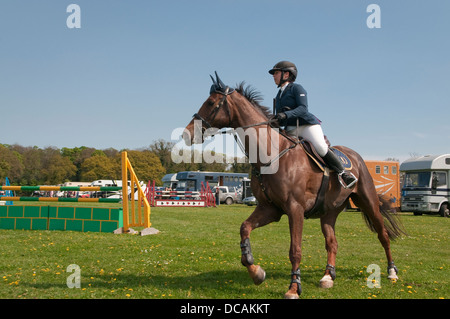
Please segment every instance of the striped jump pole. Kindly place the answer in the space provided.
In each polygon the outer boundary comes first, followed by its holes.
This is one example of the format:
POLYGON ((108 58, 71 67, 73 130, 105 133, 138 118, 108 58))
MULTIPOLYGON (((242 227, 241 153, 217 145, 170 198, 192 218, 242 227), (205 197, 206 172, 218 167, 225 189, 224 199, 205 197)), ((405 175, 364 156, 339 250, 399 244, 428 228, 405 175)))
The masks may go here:
POLYGON ((75 187, 77 186, 0 186, 0 190, 19 191, 117 191, 122 190, 122 187, 112 186, 107 187, 95 186, 75 187))
MULTIPOLYGON (((122 187, 111 186, 107 187, 93 186, 82 187, 68 186, 0 186, 0 190, 9 191, 93 191, 117 191, 122 190, 122 187)), ((6 196, 2 196, 2 200, 7 201, 35 201, 58 202, 88 202, 111 203, 117 203, 122 200, 119 198, 75 198, 53 197, 28 197, 6 196)))
POLYGON ((6 197, 2 197, 2 200, 9 201, 34 201, 57 202, 89 202, 110 203, 117 203, 121 201, 121 199, 119 198, 75 198, 53 197, 8 197, 4 196, 6 197))

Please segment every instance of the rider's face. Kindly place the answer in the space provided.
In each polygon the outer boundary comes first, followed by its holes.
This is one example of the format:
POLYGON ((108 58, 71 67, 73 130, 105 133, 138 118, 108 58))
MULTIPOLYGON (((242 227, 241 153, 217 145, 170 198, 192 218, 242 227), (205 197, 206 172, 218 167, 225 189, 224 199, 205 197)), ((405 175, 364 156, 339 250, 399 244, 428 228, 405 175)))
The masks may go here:
MULTIPOLYGON (((273 78, 276 85, 279 85, 281 78, 281 71, 275 71, 273 75, 273 78)), ((284 77, 283 75, 284 80, 288 80, 287 79, 289 76, 289 72, 284 72, 284 77)))

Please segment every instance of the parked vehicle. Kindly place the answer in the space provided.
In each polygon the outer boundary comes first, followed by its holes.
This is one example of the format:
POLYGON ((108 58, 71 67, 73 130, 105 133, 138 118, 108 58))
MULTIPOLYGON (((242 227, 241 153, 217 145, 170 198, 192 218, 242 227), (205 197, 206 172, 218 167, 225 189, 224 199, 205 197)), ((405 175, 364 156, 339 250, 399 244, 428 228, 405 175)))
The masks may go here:
POLYGON ((171 174, 166 174, 162 179, 163 184, 163 188, 168 188, 174 190, 177 188, 178 182, 177 178, 177 173, 173 173, 171 174))
POLYGON ((429 155, 407 160, 400 165, 400 170, 405 173, 402 191, 402 211, 411 211, 416 215, 421 215, 424 213, 438 213, 442 216, 449 216, 449 209, 450 187, 449 183, 450 177, 450 154, 442 154, 444 155, 433 156, 429 155))
MULTIPOLYGON (((98 198, 122 198, 122 190, 116 191, 99 191, 91 193, 91 197, 98 198)), ((96 180, 91 183, 90 186, 110 187, 111 186, 118 187, 122 187, 122 180, 96 180)), ((139 184, 144 193, 147 186, 143 181, 139 181, 139 184)), ((133 192, 135 200, 138 200, 138 191, 136 185, 133 192)), ((131 181, 128 181, 128 195, 131 199, 131 181)))
POLYGON ((251 179, 247 178, 244 178, 242 182, 242 198, 245 198, 253 196, 253 194, 251 188, 251 179))
POLYGON ((243 204, 245 204, 249 206, 257 205, 258 203, 258 202, 255 196, 249 196, 251 197, 247 197, 243 199, 243 204))
POLYGON ((188 171, 183 171, 176 174, 177 185, 176 190, 193 191, 201 191, 203 182, 204 187, 208 183, 211 188, 217 186, 242 187, 243 179, 248 178, 248 174, 244 173, 218 172, 189 171, 188 171))
MULTIPOLYGON (((400 181, 399 162, 395 161, 386 161, 368 160, 364 160, 365 163, 374 182, 377 193, 389 199, 391 203, 391 207, 396 210, 400 210, 400 201, 401 197, 400 190, 400 181)), ((350 208, 357 208, 351 200, 350 199, 350 208)))
MULTIPOLYGON (((104 187, 115 186, 122 187, 122 180, 96 180, 92 182, 91 182, 89 186, 97 186, 104 187)), ((128 185, 130 185, 130 182, 128 182, 128 185)))
POLYGON ((235 187, 229 186, 216 186, 215 189, 216 193, 219 189, 219 201, 220 203, 224 203, 228 205, 230 205, 240 200, 240 197, 235 187))
POLYGON ((91 194, 91 192, 79 192, 78 195, 79 198, 90 198, 91 194))

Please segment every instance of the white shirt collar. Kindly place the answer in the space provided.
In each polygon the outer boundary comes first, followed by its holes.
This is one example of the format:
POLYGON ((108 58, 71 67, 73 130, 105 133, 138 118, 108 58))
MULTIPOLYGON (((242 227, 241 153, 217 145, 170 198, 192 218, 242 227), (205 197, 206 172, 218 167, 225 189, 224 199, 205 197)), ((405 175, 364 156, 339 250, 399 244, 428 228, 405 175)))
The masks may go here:
POLYGON ((283 92, 287 86, 290 82, 285 82, 281 88, 280 87, 281 93, 283 93, 283 92))

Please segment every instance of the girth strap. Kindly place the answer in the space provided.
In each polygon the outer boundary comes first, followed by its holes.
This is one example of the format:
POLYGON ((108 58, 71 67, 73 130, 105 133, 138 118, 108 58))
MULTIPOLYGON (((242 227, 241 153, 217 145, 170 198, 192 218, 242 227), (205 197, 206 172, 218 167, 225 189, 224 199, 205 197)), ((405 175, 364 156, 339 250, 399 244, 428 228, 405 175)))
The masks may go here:
POLYGON ((322 181, 319 191, 317 195, 316 201, 312 209, 304 213, 304 216, 306 219, 311 218, 318 218, 322 216, 324 212, 324 202, 326 190, 328 189, 329 177, 330 176, 328 167, 325 167, 324 169, 322 181))
POLYGON ((261 189, 265 195, 269 203, 272 203, 272 201, 268 194, 267 195, 267 191, 264 185, 261 173, 253 166, 252 173, 252 175, 256 176, 258 179, 259 184, 261 189))

